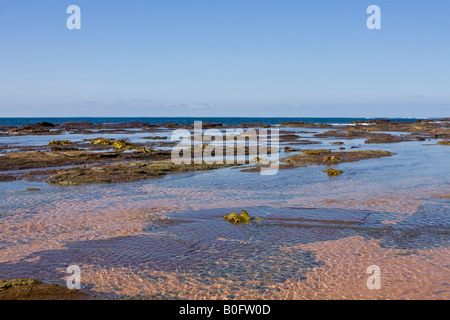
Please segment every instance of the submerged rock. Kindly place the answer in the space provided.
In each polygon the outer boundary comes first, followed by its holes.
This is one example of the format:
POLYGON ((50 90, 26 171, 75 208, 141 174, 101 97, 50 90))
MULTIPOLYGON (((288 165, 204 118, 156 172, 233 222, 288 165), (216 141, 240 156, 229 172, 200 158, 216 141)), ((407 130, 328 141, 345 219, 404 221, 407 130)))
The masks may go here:
POLYGON ((439 145, 450 145, 450 141, 448 140, 442 140, 437 143, 439 145))

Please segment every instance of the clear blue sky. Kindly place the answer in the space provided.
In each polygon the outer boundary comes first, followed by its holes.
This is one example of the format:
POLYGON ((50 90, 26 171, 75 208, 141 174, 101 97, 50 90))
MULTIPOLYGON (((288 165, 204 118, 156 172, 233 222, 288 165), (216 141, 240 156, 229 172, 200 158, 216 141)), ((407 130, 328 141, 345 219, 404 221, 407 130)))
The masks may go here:
POLYGON ((450 116, 450 0, 341 0, 129 0, 125 1, 87 0, 0 0, 0 117, 43 116, 250 116, 336 117, 429 117, 450 116), (372 4, 381 6, 382 30, 368 30, 366 8, 372 4), (67 7, 73 3, 81 8, 82 30, 67 30, 67 7))

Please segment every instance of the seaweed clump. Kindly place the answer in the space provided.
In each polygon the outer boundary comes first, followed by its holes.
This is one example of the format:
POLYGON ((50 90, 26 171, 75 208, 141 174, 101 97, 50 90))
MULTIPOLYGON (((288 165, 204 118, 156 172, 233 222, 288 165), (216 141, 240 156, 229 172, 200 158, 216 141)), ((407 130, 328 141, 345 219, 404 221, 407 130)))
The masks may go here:
POLYGON ((51 146, 60 145, 70 145, 73 143, 69 140, 64 140, 60 141, 58 140, 54 140, 50 142, 47 144, 51 146))
POLYGON ((334 169, 332 168, 322 171, 328 174, 328 176, 337 176, 342 174, 343 172, 344 171, 334 169))
POLYGON ((341 160, 339 157, 335 156, 325 156, 323 160, 326 162, 337 162, 341 160))
POLYGON ((238 215, 236 212, 231 213, 230 215, 224 216, 224 221, 228 221, 234 224, 244 223, 245 224, 249 222, 250 222, 251 219, 247 211, 245 210, 241 210, 241 214, 238 215))
POLYGON ((302 154, 311 155, 322 155, 325 153, 321 150, 307 150, 302 152, 304 153, 302 154))
POLYGON ((450 145, 450 141, 448 140, 442 140, 438 142, 438 145, 450 145))
POLYGON ((117 149, 122 150, 137 150, 146 153, 152 152, 154 150, 144 147, 140 147, 128 142, 124 140, 120 140, 100 139, 95 139, 91 141, 91 144, 102 145, 110 145, 117 149))
POLYGON ((107 139, 93 139, 95 140, 91 140, 91 144, 102 145, 111 145, 113 144, 113 140, 107 139))

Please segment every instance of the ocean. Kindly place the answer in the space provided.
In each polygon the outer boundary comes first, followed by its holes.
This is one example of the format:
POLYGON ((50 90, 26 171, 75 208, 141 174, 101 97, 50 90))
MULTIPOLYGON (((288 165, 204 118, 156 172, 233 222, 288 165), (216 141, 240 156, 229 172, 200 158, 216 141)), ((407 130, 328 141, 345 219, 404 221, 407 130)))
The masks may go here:
MULTIPOLYGON (((319 117, 315 118, 307 117, 294 117, 290 118, 284 117, 69 117, 65 118, 57 117, 44 117, 40 118, 0 118, 0 125, 22 126, 23 125, 41 122, 47 122, 57 124, 61 124, 65 122, 82 121, 86 121, 95 124, 111 123, 132 122, 141 122, 153 125, 160 124, 175 123, 181 125, 186 125, 193 124, 194 121, 201 121, 205 123, 218 123, 226 125, 238 125, 244 123, 259 123, 271 125, 276 125, 285 122, 325 123, 328 124, 344 124, 356 121, 366 121, 380 119, 382 118, 325 118, 319 117)), ((392 121, 405 122, 413 122, 421 119, 415 118, 384 118, 392 121)))

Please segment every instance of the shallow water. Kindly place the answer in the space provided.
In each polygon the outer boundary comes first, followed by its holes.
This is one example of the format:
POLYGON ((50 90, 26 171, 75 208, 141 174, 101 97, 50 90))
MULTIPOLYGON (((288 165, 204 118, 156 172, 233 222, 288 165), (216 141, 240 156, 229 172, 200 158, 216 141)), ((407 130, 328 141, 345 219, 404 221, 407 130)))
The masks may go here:
MULTIPOLYGON (((427 145, 434 142, 407 142, 366 146, 363 139, 344 140, 344 147, 357 146, 363 149, 377 149, 395 152, 395 156, 336 165, 345 174, 331 178, 322 172, 325 166, 311 166, 279 171, 275 176, 265 176, 232 168, 167 176, 161 179, 122 184, 57 187, 41 182, 16 181, 0 183, 0 278, 31 277, 64 285, 66 266, 76 264, 82 268, 83 289, 96 293, 103 297, 143 296, 153 298, 231 298, 244 296, 252 298, 340 298, 359 294, 366 298, 413 297, 420 291, 423 298, 446 298, 449 292, 441 289, 449 275, 448 255, 450 226, 450 167, 448 159, 449 150, 447 146, 427 145), (386 290, 381 293, 367 293, 364 280, 357 282, 370 264, 381 264, 396 275, 390 282, 401 281, 406 291, 386 290), (236 225, 223 221, 223 215, 246 209, 252 217, 262 219, 243 225, 236 225), (341 269, 357 250, 347 250, 347 246, 368 249, 361 252, 351 267, 341 269), (428 281, 433 287, 419 289, 417 285, 428 281), (343 286, 351 275, 354 286, 343 286), (400 264, 405 272, 397 274, 395 270, 400 264), (39 191, 26 191, 26 187, 37 187, 39 191), (431 270, 428 274, 421 274, 427 267, 431 270), (337 290, 331 291, 334 282, 337 290)), ((320 139, 321 144, 304 147, 338 149, 332 143, 340 139, 320 139)), ((317 130, 310 130, 311 134, 301 134, 309 139, 317 130)), ((300 127, 288 131, 306 131, 300 127)))

